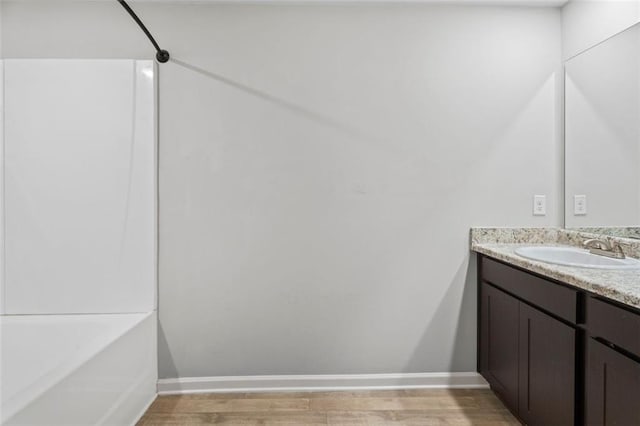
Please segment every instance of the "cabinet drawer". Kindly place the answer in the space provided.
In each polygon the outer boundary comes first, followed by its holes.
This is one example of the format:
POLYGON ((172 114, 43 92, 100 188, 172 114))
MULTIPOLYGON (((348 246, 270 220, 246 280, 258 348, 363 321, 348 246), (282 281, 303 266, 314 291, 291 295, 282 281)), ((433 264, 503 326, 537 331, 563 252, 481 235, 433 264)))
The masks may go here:
POLYGON ((640 315, 602 300, 595 297, 589 297, 587 301, 587 327, 592 337, 598 337, 610 342, 636 355, 640 356, 640 315))
POLYGON ((577 314, 578 292, 574 290, 519 270, 483 256, 481 266, 482 279, 517 296, 530 303, 573 323, 577 322, 577 314))

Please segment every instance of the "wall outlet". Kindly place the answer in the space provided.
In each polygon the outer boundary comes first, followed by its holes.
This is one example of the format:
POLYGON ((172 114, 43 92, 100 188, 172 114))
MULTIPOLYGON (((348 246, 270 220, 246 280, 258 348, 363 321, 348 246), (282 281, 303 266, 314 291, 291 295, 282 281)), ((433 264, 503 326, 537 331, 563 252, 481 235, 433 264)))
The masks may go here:
POLYGON ((533 208, 533 215, 536 216, 545 216, 546 214, 546 196, 544 195, 534 195, 533 208))
POLYGON ((576 216, 587 215, 587 200, 586 195, 574 195, 574 215, 576 216))

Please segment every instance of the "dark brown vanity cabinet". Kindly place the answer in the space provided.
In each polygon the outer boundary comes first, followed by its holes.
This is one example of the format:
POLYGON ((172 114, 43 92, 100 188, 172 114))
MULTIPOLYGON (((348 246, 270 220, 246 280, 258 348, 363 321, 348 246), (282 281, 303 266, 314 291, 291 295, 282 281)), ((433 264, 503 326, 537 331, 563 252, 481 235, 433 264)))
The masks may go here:
POLYGON ((640 363, 633 360, 606 344, 590 338, 587 344, 587 369, 586 386, 587 400, 586 409, 587 413, 586 417, 588 425, 618 425, 623 426, 640 425, 640 363))
POLYGON ((481 287, 481 308, 480 371, 507 406, 525 422, 532 425, 574 424, 575 356, 575 330, 488 283, 483 283, 481 287))
POLYGON ((567 285, 550 280, 487 257, 479 255, 479 292, 478 369, 505 404, 523 423, 530 425, 605 425, 640 426, 640 311, 618 304, 567 285))
POLYGON ((519 371, 518 364, 519 338, 519 307, 520 303, 517 299, 490 285, 483 283, 481 287, 481 322, 480 354, 480 371, 501 399, 510 407, 518 407, 518 377, 519 371))
MULTIPOLYGON (((576 332, 574 328, 533 307, 489 282, 482 281, 480 289, 480 309, 479 370, 508 408, 523 421, 531 425, 573 425, 575 408, 575 358, 576 332)), ((499 277, 492 277, 494 281, 500 281, 499 277)))
POLYGON ((520 328, 519 337, 520 341, 519 362, 519 398, 518 411, 519 417, 529 425, 573 425, 575 409, 575 376, 576 333, 575 329, 524 303, 520 303, 520 328))
POLYGON ((587 341, 586 376, 585 380, 586 390, 586 420, 588 425, 640 425, 640 314, 631 309, 616 305, 596 297, 589 297, 587 301, 587 326, 589 337, 587 341))

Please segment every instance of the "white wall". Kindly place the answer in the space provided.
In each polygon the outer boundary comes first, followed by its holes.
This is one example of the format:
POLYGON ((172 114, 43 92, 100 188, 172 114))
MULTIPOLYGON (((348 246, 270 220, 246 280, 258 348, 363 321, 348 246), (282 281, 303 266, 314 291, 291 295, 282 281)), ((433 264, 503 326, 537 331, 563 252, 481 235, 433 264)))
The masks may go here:
POLYGON ((640 168, 637 163, 640 158, 640 58, 640 26, 636 26, 568 61, 566 69, 566 227, 602 226, 637 226, 640 222, 640 168), (574 215, 573 198, 576 194, 587 195, 588 215, 574 215))
POLYGON ((568 59, 618 33, 640 21, 640 0, 571 0, 562 10, 563 27, 563 58, 568 59))
MULTIPOLYGON (((160 377, 268 374, 380 373, 475 370, 476 295, 474 266, 469 267, 468 234, 470 225, 558 225, 561 221, 559 113, 561 75, 560 10, 554 9, 452 7, 421 5, 199 5, 137 4, 141 16, 175 61, 160 68, 160 377), (546 194, 549 201, 547 217, 532 217, 532 195, 546 194)), ((48 2, 5 4, 5 54, 10 57, 147 57, 152 54, 142 35, 114 5, 48 2)))
POLYGON ((149 61, 115 60, 4 60, 5 110, 4 176, 5 256, 4 310, 6 314, 90 313, 145 312, 155 310, 155 217, 155 137, 153 64, 149 61))
MULTIPOLYGON (((4 58, 2 33, 3 34, 2 26, 3 18, 2 12, 3 8, 3 4, 0 0, 0 147, 4 146, 4 65, 2 59, 4 58)), ((5 297, 4 292, 4 244, 0 244, 0 314, 3 314, 4 310, 4 301, 5 297)), ((4 173, 0 173, 0 223, 4 223, 4 173)), ((4 150, 0 148, 0 164, 4 164, 4 150)), ((4 241, 4 227, 0 225, 0 241, 4 241)))

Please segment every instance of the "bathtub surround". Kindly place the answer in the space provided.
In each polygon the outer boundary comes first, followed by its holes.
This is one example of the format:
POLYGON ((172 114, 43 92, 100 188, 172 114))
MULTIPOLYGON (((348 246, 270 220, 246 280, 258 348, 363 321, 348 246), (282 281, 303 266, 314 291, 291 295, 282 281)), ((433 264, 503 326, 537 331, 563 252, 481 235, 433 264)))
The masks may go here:
POLYGON ((582 243, 587 239, 596 238, 603 239, 620 244, 627 256, 640 259, 640 241, 633 239, 560 229, 532 228, 473 228, 470 235, 472 251, 490 256, 497 259, 542 275, 574 286, 625 304, 635 308, 640 308, 640 275, 638 270, 603 270, 564 266, 537 261, 521 257, 515 253, 516 248, 534 245, 550 245, 582 247, 582 243))
POLYGON ((157 378, 156 249, 156 96, 154 64, 150 61, 120 60, 11 59, 0 61, 0 86, 4 91, 3 119, 0 174, 3 178, 1 259, 6 262, 0 280, 0 424, 7 425, 61 424, 66 425, 112 424, 119 425, 134 424, 155 397, 157 378))
POLYGON ((150 61, 114 60, 8 60, 4 61, 5 118, 4 141, 4 192, 5 238, 4 313, 9 314, 45 314, 150 312, 154 310, 156 286, 156 169, 154 64, 150 61))

